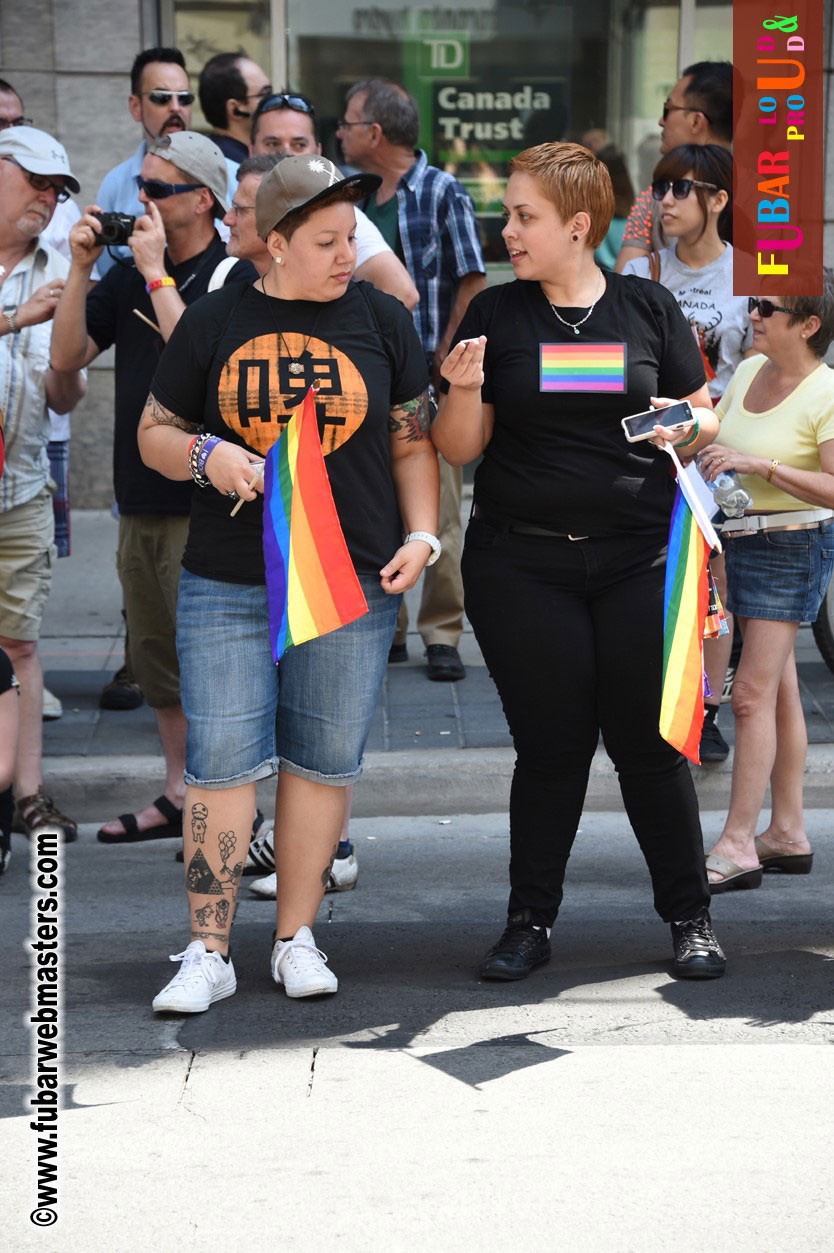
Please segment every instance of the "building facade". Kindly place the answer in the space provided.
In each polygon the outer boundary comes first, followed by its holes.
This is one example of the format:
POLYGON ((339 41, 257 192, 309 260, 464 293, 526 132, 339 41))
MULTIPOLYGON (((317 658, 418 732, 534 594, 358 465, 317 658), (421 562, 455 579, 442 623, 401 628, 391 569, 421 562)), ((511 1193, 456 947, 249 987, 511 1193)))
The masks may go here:
MULTIPOLYGON (((422 144, 432 162, 453 171, 471 192, 478 212, 491 281, 510 275, 500 237, 500 205, 507 162, 517 150, 549 138, 579 139, 589 131, 604 132, 624 154, 635 188, 645 187, 658 156, 658 116, 681 67, 698 60, 732 57, 732 4, 722 0, 467 0, 460 4, 356 3, 351 0, 30 0, 26 6, 0 5, 0 74, 22 94, 27 115, 66 145, 82 187, 79 204, 91 201, 104 172, 134 150, 139 136, 126 108, 129 66, 138 49, 156 44, 175 44, 183 50, 194 83, 205 60, 219 51, 241 49, 271 74, 272 85, 300 90, 315 100, 325 153, 337 160, 335 132, 347 87, 360 78, 381 74, 402 81, 419 100, 422 144)), ((89 395, 73 416, 73 504, 105 507, 111 500, 112 364, 107 353, 91 368, 89 395)), ((834 175, 831 11, 834 0, 825 0, 826 171, 834 175)), ((825 257, 834 260, 834 177, 826 178, 825 257)))

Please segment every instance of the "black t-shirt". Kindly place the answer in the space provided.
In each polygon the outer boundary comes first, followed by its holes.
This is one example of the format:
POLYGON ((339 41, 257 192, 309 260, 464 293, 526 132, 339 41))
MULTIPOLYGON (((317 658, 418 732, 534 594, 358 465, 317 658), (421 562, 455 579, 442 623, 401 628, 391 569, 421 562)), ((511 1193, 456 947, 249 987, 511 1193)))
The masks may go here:
MULTIPOLYGON (((265 457, 315 378, 320 383, 316 404, 328 477, 350 555, 358 572, 377 572, 391 557, 401 542, 401 521, 391 473, 389 414, 391 407, 417 397, 428 385, 424 355, 411 318, 400 302, 365 283, 352 283, 335 302, 283 301, 268 297, 257 286, 237 283, 209 295, 181 318, 159 363, 151 389, 160 403, 182 418, 265 457), (288 367, 297 358, 305 371, 295 376, 288 367)), ((211 487, 194 491, 190 528, 182 565, 191 572, 210 579, 251 584, 264 582, 262 539, 263 497, 244 504, 233 519, 230 500, 211 487)))
MULTIPOLYGON (((650 396, 677 398, 696 392, 706 381, 698 347, 674 297, 662 287, 647 280, 607 273, 604 293, 578 335, 558 322, 538 282, 516 280, 475 295, 453 341, 487 335, 482 400, 495 406, 494 434, 475 473, 474 496, 485 512, 566 533, 592 536, 667 529, 674 492, 668 455, 648 443, 628 444, 620 424, 621 418, 650 408, 650 396), (542 385, 574 387, 588 385, 588 345, 607 345, 606 383, 621 390, 542 391, 542 385)), ((564 319, 574 323, 584 316, 585 309, 559 309, 564 319)))
MULTIPOLYGON (((193 483, 171 481, 143 464, 137 444, 137 428, 164 345, 162 337, 134 315, 134 308, 156 323, 150 297, 145 290, 145 280, 130 259, 126 266, 114 265, 86 297, 87 332, 102 352, 115 343, 115 396, 114 483, 116 500, 121 514, 188 515, 193 483)), ((209 281, 218 263, 227 256, 223 242, 217 234, 207 249, 175 267, 166 257, 166 271, 174 280, 186 306, 207 293, 209 281)), ((257 273, 249 261, 241 261, 234 266, 227 279, 254 279, 257 273)))

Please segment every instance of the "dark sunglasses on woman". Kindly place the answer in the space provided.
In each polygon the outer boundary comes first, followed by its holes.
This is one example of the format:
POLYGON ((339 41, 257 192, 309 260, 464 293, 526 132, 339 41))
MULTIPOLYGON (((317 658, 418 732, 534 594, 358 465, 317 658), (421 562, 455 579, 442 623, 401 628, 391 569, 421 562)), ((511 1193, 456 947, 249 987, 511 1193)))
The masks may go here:
POLYGON ((172 184, 153 179, 146 180, 140 175, 136 175, 137 188, 144 191, 149 198, 155 200, 162 199, 200 189, 205 185, 196 183, 178 184, 172 184))
POLYGON ((751 297, 748 300, 748 313, 758 310, 760 317, 764 319, 769 318, 776 312, 782 312, 788 314, 797 314, 799 311, 793 308, 778 305, 767 299, 759 299, 751 297))
POLYGON ((157 89, 146 92, 138 93, 147 97, 154 105, 162 106, 168 105, 175 96, 181 108, 189 106, 194 102, 195 96, 191 91, 184 90, 180 91, 173 91, 160 89, 157 89))
POLYGON ((661 202, 671 188, 673 197, 678 200, 685 200, 693 187, 701 187, 715 191, 718 188, 714 184, 690 178, 681 178, 673 180, 655 180, 651 186, 652 198, 661 202))

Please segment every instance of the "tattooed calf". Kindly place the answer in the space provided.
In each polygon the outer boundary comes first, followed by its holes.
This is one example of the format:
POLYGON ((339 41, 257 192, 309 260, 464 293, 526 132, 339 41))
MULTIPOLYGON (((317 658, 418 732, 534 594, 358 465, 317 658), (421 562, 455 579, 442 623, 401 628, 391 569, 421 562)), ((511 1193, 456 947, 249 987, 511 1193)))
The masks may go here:
POLYGON ((225 928, 228 924, 229 910, 229 903, 225 898, 216 902, 215 909, 215 913, 216 925, 221 928, 225 928))
POLYGON ((207 828, 207 823, 208 811, 206 806, 200 803, 192 805, 192 811, 191 825, 193 841, 203 843, 207 828))
POLYGON ((203 927, 207 926, 210 919, 214 911, 214 906, 210 903, 195 910, 195 917, 199 926, 203 927))

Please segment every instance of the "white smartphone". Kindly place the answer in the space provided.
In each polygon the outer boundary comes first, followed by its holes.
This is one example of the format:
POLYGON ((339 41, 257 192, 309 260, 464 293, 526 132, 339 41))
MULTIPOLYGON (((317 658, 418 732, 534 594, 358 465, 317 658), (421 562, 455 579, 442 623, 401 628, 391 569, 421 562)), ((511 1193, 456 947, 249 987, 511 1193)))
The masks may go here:
POLYGON ((683 401, 663 408, 649 410, 623 418, 621 423, 627 442, 639 442, 652 438, 656 425, 682 431, 695 424, 695 418, 689 402, 683 401))

